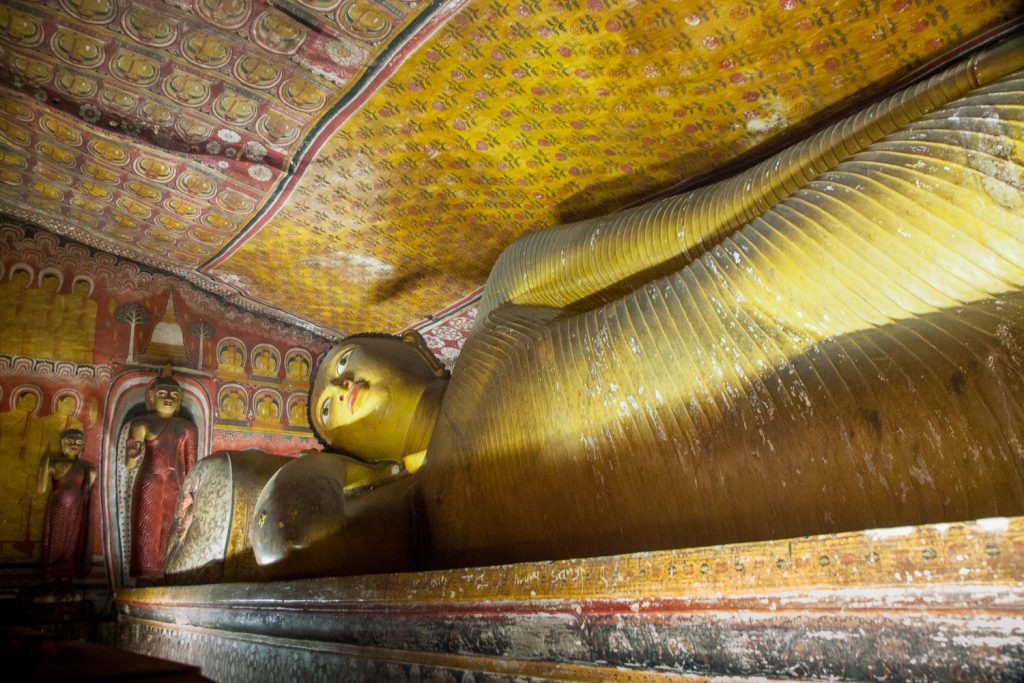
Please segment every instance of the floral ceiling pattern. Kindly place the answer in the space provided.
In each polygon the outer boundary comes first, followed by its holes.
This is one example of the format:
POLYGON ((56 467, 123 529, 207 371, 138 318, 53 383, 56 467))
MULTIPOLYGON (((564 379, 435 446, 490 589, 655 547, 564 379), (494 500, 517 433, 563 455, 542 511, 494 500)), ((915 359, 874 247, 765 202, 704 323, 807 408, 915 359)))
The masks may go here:
POLYGON ((685 183, 824 121, 856 99, 877 94, 934 60, 1019 18, 1016 0, 945 3, 938 0, 659 0, 434 0, 6 0, 0 11, 0 210, 96 247, 169 270, 230 300, 331 335, 368 330, 395 331, 428 317, 479 288, 501 249, 525 231, 611 211, 685 183))

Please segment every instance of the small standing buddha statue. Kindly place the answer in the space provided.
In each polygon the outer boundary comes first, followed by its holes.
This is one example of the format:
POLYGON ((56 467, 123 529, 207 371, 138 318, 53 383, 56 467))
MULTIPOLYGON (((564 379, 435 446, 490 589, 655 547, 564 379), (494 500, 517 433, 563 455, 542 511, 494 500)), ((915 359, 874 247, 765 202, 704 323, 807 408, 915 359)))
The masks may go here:
POLYGON ((67 580, 85 575, 89 567, 89 508, 91 493, 97 477, 96 467, 80 458, 85 446, 85 438, 81 429, 66 429, 60 435, 61 456, 54 458, 45 455, 40 463, 37 492, 43 495, 49 490, 45 512, 41 560, 41 570, 44 578, 67 580))

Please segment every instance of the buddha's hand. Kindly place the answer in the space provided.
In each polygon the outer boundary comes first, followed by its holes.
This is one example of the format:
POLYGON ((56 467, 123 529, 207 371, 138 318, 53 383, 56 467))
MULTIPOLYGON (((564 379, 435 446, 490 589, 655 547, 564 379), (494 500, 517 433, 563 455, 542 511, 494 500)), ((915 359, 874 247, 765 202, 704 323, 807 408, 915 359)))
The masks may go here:
POLYGON ((286 464, 269 480, 257 499, 250 534, 257 562, 267 572, 284 576, 301 575, 305 566, 331 552, 331 548, 325 547, 325 542, 338 534, 345 525, 344 486, 345 482, 345 460, 318 452, 303 455, 286 464))
POLYGON ((126 469, 133 470, 137 465, 144 452, 144 442, 141 440, 135 440, 130 437, 126 444, 126 469))
POLYGON ((297 458, 283 466, 267 483, 256 502, 250 537, 257 562, 270 579, 362 573, 408 568, 414 553, 409 477, 390 480, 383 484, 346 490, 349 469, 353 465, 348 458, 333 453, 313 452, 297 458))

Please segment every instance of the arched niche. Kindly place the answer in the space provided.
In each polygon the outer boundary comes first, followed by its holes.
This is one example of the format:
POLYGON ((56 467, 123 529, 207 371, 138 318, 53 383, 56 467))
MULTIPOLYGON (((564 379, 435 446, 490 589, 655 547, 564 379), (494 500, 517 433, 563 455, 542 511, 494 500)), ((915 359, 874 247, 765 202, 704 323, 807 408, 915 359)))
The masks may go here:
POLYGON ((310 382, 310 375, 313 365, 313 361, 311 355, 307 350, 297 347, 292 347, 285 354, 284 366, 285 370, 285 378, 287 382, 297 385, 308 385, 310 382))
POLYGON ((217 394, 217 410, 216 414, 219 422, 238 425, 246 425, 250 410, 249 395, 245 388, 241 384, 235 383, 223 384, 217 394))
MULTIPOLYGON (((132 487, 137 470, 128 471, 125 464, 128 426, 132 419, 146 412, 146 391, 148 385, 159 373, 132 370, 117 376, 112 382, 106 398, 100 455, 99 480, 103 553, 109 582, 113 590, 134 586, 134 581, 128 574, 128 559, 130 555, 130 529, 129 518, 132 487)), ((193 420, 198 430, 198 457, 202 458, 209 453, 212 441, 214 406, 205 388, 197 381, 185 375, 175 373, 174 377, 182 386, 182 406, 180 414, 193 420)))
POLYGON ((275 347, 269 344, 263 343, 255 346, 250 355, 250 366, 252 376, 262 377, 272 379, 276 379, 279 377, 281 368, 281 360, 280 351, 275 347))

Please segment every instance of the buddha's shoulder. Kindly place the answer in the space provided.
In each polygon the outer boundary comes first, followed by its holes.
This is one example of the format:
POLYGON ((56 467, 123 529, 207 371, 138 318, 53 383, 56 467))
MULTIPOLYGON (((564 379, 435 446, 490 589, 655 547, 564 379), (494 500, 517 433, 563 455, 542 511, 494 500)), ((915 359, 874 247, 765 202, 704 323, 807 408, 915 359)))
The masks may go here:
POLYGON ((461 350, 452 373, 452 378, 445 392, 442 413, 448 417, 489 410, 492 402, 481 400, 492 390, 505 385, 506 378, 520 378, 525 366, 532 365, 531 359, 542 361, 551 353, 552 340, 558 337, 559 322, 567 313, 560 309, 506 304, 488 313, 485 318, 480 319, 461 350))
POLYGON ((544 337, 559 321, 571 316, 573 312, 563 309, 548 307, 505 304, 481 317, 470 335, 460 355, 459 362, 468 354, 477 353, 477 348, 524 345, 544 337))

